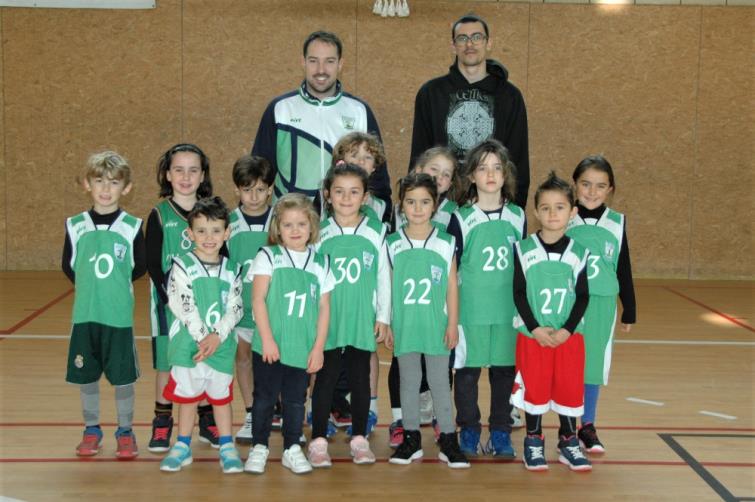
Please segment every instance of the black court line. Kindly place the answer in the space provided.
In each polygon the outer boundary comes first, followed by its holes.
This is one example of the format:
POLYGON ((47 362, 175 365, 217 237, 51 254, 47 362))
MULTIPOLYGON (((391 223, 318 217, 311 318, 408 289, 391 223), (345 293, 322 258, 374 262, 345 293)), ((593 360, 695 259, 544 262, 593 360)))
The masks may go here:
POLYGON ((675 434, 659 433, 658 436, 683 460, 726 502, 755 501, 755 496, 749 496, 739 497, 735 496, 680 444, 673 437, 719 438, 755 438, 755 435, 727 434, 675 434))

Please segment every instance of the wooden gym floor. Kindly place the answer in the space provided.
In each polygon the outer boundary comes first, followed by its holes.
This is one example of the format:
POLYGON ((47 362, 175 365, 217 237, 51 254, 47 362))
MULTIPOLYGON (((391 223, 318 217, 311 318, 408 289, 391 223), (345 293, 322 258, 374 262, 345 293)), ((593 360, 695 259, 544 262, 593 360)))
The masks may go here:
MULTIPOLYGON (((341 431, 331 442, 330 452, 336 461, 332 468, 297 477, 280 466, 281 442, 277 435, 272 438, 270 461, 265 475, 222 475, 215 450, 193 441, 195 463, 174 475, 158 471, 159 456, 146 451, 155 396, 147 316, 147 281, 141 279, 135 286, 137 297, 135 331, 143 375, 137 383, 135 429, 141 453, 136 461, 119 462, 114 459, 115 406, 111 387, 104 380, 101 386, 104 447, 98 456, 84 461, 73 454, 82 432, 78 388, 64 382, 72 296, 71 286, 61 273, 0 273, 0 500, 124 500, 248 498, 318 500, 502 500, 677 500, 682 501, 755 500, 754 338, 755 282, 637 281, 639 322, 629 334, 617 331, 610 385, 602 389, 597 424, 608 453, 593 457, 594 470, 589 473, 574 473, 558 463, 555 452, 557 419, 551 414, 546 417, 546 450, 551 469, 543 474, 526 472, 520 461, 497 461, 485 456, 474 461, 471 469, 455 471, 438 462, 430 429, 423 428, 424 461, 408 466, 388 465, 387 426, 390 418, 386 366, 380 366, 380 423, 370 442, 379 460, 373 466, 356 466, 350 462, 346 435, 341 431)), ((234 431, 243 419, 243 406, 236 398, 234 431)), ((521 454, 523 433, 520 428, 512 434, 517 453, 521 454)), ((481 403, 490 394, 484 374, 480 386, 481 403)), ((389 354, 381 348, 380 361, 389 362, 389 354)))

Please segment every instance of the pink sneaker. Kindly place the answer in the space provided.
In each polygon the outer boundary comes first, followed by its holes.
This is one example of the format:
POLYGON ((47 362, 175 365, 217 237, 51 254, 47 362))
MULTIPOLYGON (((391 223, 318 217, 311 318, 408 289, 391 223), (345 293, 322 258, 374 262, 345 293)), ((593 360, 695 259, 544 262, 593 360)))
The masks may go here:
POLYGON ((331 467, 332 465, 331 459, 328 453, 328 443, 326 439, 320 437, 311 441, 308 447, 308 458, 311 465, 315 468, 331 467))
POLYGON ((375 463, 376 459, 374 453, 370 450, 369 443, 364 436, 359 435, 353 437, 350 443, 350 449, 351 455, 355 464, 370 464, 375 463))

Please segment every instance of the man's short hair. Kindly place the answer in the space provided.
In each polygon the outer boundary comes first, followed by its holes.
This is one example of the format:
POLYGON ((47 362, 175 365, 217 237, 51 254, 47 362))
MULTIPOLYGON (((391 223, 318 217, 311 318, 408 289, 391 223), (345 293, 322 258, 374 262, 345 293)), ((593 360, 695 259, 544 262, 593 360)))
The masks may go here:
POLYGON ((472 13, 468 13, 455 21, 452 27, 452 41, 455 37, 455 30, 459 24, 472 23, 478 22, 481 23, 484 29, 486 37, 489 37, 489 29, 487 24, 484 19, 477 15, 472 13))
POLYGON ((340 60, 342 53, 342 43, 338 36, 332 32, 322 31, 315 31, 306 38, 303 45, 303 55, 306 59, 309 45, 316 39, 335 46, 337 50, 338 57, 340 60))

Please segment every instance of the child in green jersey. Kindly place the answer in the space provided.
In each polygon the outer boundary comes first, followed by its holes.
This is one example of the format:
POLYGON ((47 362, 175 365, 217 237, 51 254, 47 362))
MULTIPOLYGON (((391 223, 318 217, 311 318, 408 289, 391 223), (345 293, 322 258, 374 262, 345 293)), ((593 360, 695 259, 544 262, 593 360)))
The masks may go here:
MULTIPOLYGON (((173 424, 172 404, 163 398, 163 390, 168 381, 170 368, 167 360, 168 330, 173 318, 167 304, 166 278, 174 257, 183 255, 193 249, 193 244, 188 235, 187 217, 198 198, 212 196, 209 159, 197 145, 181 143, 173 146, 160 157, 157 168, 157 181, 160 188, 159 196, 164 198, 151 212, 147 222, 145 239, 147 252, 147 267, 151 282, 150 316, 152 335, 153 367, 157 370, 155 391, 156 395, 152 433, 148 448, 152 452, 168 452, 173 424)), ((217 448, 217 431, 212 414, 212 407, 205 403, 199 406, 201 440, 217 448)))
POLYGON ((66 381, 79 385, 85 428, 82 441, 75 450, 78 456, 94 456, 100 451, 103 436, 99 418, 99 379, 103 373, 114 387, 118 421, 116 458, 131 459, 137 456, 138 450, 132 427, 134 408, 134 382, 140 376, 133 333, 133 312, 134 300, 132 282, 146 272, 144 244, 141 228, 142 221, 119 208, 120 198, 132 189, 130 168, 126 160, 115 152, 106 151, 92 155, 89 159, 83 185, 92 197, 93 205, 90 210, 67 219, 62 268, 75 287, 75 294, 66 381))
POLYGON ((585 158, 577 166, 573 174, 578 202, 578 214, 571 220, 566 234, 589 249, 588 276, 590 299, 584 320, 585 350, 585 404, 578 435, 586 451, 592 453, 602 453, 606 450, 598 438, 594 423, 600 386, 607 384, 610 367, 617 310, 617 293, 624 309, 621 317, 622 331, 629 332, 636 319, 636 306, 624 215, 605 206, 615 189, 613 168, 604 157, 597 155, 585 158))
POLYGON ((346 369, 351 397, 352 438, 350 444, 352 460, 358 464, 368 464, 376 462, 367 440, 370 430, 370 360, 376 349, 376 344, 384 340, 390 320, 390 280, 385 249, 386 227, 379 221, 363 214, 360 210, 367 195, 367 173, 359 166, 341 162, 329 170, 324 182, 324 192, 328 206, 328 213, 333 215, 321 224, 318 251, 328 256, 332 264, 335 278, 335 287, 331 295, 331 319, 322 368, 317 374, 314 386, 312 402, 312 440, 308 449, 308 458, 313 467, 329 467, 332 463, 327 451, 327 426, 335 389, 342 367, 346 369))
POLYGON ((304 417, 304 404, 310 376, 321 369, 323 362, 323 353, 328 333, 330 294, 334 282, 327 257, 316 252, 312 245, 319 239, 318 216, 308 198, 304 194, 288 193, 275 203, 268 239, 269 245, 260 249, 252 265, 253 282, 252 305, 257 331, 252 341, 254 385, 252 413, 253 445, 244 468, 247 472, 260 474, 264 472, 269 451, 268 446, 274 407, 279 395, 282 400, 284 448, 281 465, 297 474, 310 472, 312 468, 299 445, 304 417))
POLYGON ((428 382, 440 431, 439 444, 440 448, 439 459, 452 468, 467 468, 471 465, 459 448, 452 412, 450 383, 448 377, 449 354, 458 342, 458 291, 453 237, 432 225, 431 219, 437 207, 438 194, 435 179, 424 173, 411 173, 401 180, 399 192, 401 212, 408 223, 387 238, 387 251, 392 273, 392 311, 391 332, 386 338, 386 345, 393 350, 400 367, 400 391, 404 431, 402 443, 390 458, 390 463, 407 464, 422 457, 419 408, 419 394, 422 370, 421 359, 424 355, 428 382))
POLYGON ((514 368, 516 336, 512 323, 515 313, 513 297, 513 244, 523 238, 526 232, 524 210, 514 204, 516 186, 515 169, 507 149, 498 140, 490 139, 468 151, 464 166, 464 177, 468 187, 450 221, 448 231, 456 239, 456 259, 459 267, 460 295, 460 326, 459 343, 454 354, 454 396, 457 412, 456 421, 460 428, 460 447, 467 456, 475 456, 480 453, 481 415, 477 400, 479 378, 483 367, 487 368, 491 388, 489 425, 490 433, 485 450, 497 457, 512 458, 516 455, 511 443, 511 409, 510 398, 515 372, 514 368))
POLYGON ((237 381, 240 389, 246 410, 246 418, 243 426, 236 434, 236 442, 243 444, 251 444, 252 432, 252 417, 251 413, 252 391, 251 343, 255 326, 251 307, 252 285, 251 264, 258 251, 267 241, 271 212, 270 203, 275 176, 275 172, 267 159, 258 156, 244 155, 234 163, 232 174, 236 193, 240 200, 239 205, 230 215, 231 234, 227 244, 230 258, 242 266, 244 315, 235 330, 238 337, 238 346, 236 358, 237 381))
POLYGON ((168 290, 169 306, 175 318, 169 329, 168 363, 171 367, 169 381, 162 394, 169 401, 180 404, 178 434, 176 442, 159 466, 162 471, 175 472, 192 463, 191 438, 197 406, 204 399, 212 405, 217 425, 220 463, 224 473, 240 473, 244 468, 231 436, 231 412, 233 371, 237 342, 233 330, 243 314, 240 266, 219 254, 230 233, 228 209, 219 197, 198 200, 188 216, 188 234, 195 246, 193 251, 175 258, 169 275, 168 290))

